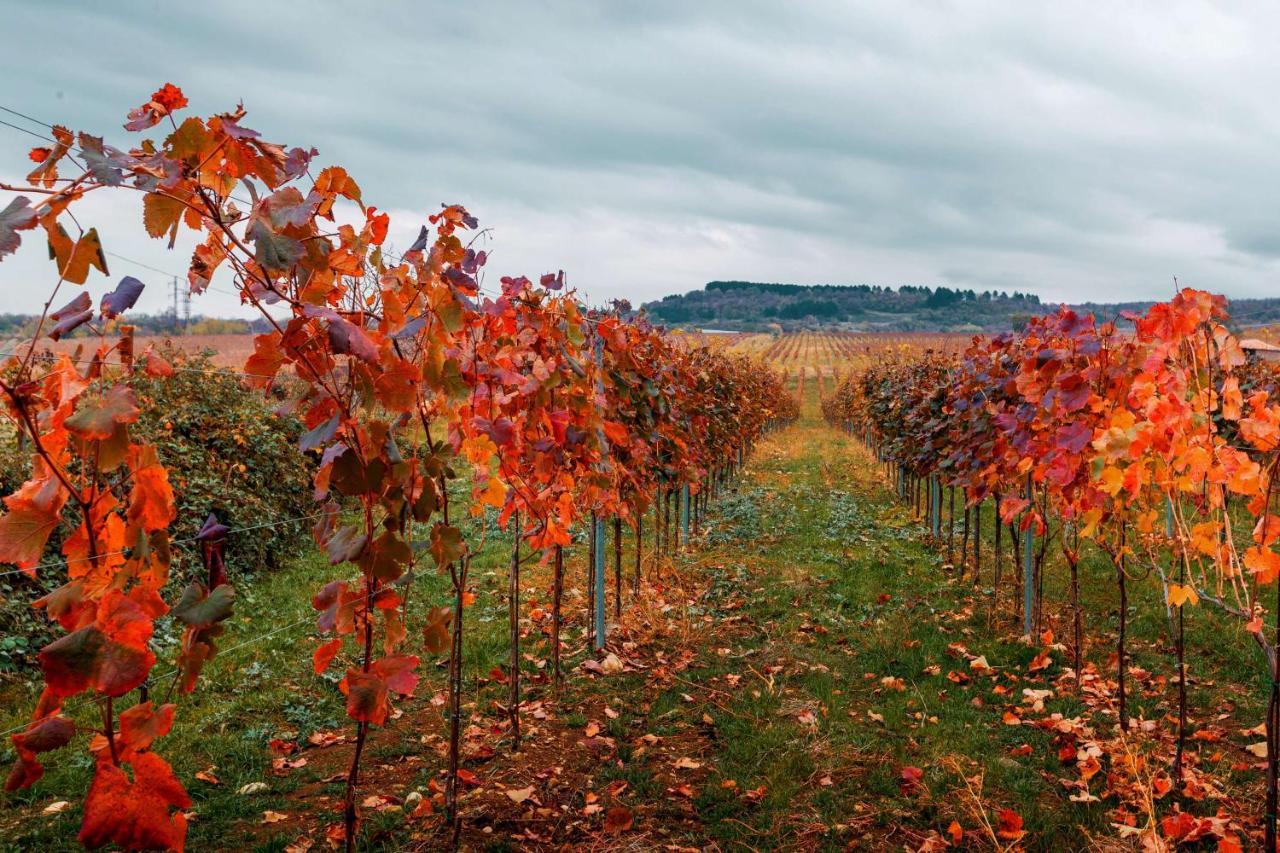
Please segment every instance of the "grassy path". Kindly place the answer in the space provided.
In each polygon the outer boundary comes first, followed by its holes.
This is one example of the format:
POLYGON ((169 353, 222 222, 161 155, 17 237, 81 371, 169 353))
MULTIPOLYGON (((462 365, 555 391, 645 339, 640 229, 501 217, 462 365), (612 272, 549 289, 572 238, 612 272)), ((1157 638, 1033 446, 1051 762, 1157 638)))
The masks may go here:
MULTIPOLYGON (((1019 641, 1013 609, 947 566, 909 511, 891 500, 875 463, 860 445, 823 425, 811 390, 800 422, 761 445, 734 493, 719 502, 704 537, 679 572, 699 590, 688 601, 695 627, 653 638, 662 661, 686 656, 678 679, 635 674, 599 683, 581 700, 602 699, 634 711, 612 728, 621 735, 654 734, 679 744, 608 769, 603 778, 630 782, 618 801, 636 810, 641 846, 661 841, 726 849, 915 849, 947 840, 969 849, 1079 850, 1116 847, 1114 800, 1090 802, 1067 784, 1080 777, 1075 736, 1038 724, 1057 712, 1085 744, 1093 739, 1114 750, 1107 688, 1100 681, 1084 700, 1063 672, 1069 654, 1060 646, 1048 650, 1047 666, 1035 661, 1042 649, 1019 641), (1023 822, 1000 824, 1005 808, 1023 822), (682 757, 701 766, 680 768, 682 757)), ((1222 749, 1219 722, 1237 712, 1231 726, 1260 722, 1262 697, 1245 642, 1223 641, 1221 627, 1198 616, 1192 721, 1214 737, 1191 743, 1192 762, 1225 780, 1235 813, 1255 817, 1256 768, 1241 775, 1243 742, 1222 749)), ((1169 672, 1161 620, 1140 620, 1131 647, 1136 666, 1169 672)), ((1171 711, 1168 683, 1136 674, 1131 684, 1133 713, 1156 722, 1171 711)), ((1091 638, 1107 643, 1115 606, 1106 600, 1107 567, 1097 565, 1089 603, 1091 638)), ((1130 754, 1169 747, 1165 724, 1130 754)), ((1138 589, 1145 610, 1161 613, 1155 589, 1138 589)), ((1059 589, 1049 588, 1046 601, 1065 601, 1059 589)), ((1105 669, 1105 644, 1091 656, 1105 669)), ((1102 793, 1104 771, 1088 791, 1102 793)))
POLYGON ((947 679, 947 672, 969 681, 968 661, 950 645, 960 643, 985 656, 991 667, 1024 670, 1037 650, 997 638, 985 629, 985 612, 974 613, 969 584, 952 584, 939 556, 922 543, 919 525, 885 493, 874 465, 861 446, 822 425, 809 398, 801 422, 760 447, 736 496, 722 502, 696 560, 709 581, 706 607, 715 624, 684 680, 655 698, 646 723, 656 724, 675 711, 680 719, 712 719, 699 760, 708 771, 693 798, 700 825, 684 839, 693 845, 713 840, 730 849, 919 846, 933 829, 944 833, 954 819, 980 847, 985 840, 979 810, 994 824, 993 806, 1014 807, 1047 849, 1062 850, 1082 841, 1077 825, 1091 821, 1044 782, 1047 736, 1026 727, 1002 725, 1000 708, 1019 699, 993 695, 979 677, 962 686, 947 679), (1023 744, 1033 745, 1032 757, 1008 757, 1023 744), (902 775, 908 767, 924 770, 918 783, 902 775))

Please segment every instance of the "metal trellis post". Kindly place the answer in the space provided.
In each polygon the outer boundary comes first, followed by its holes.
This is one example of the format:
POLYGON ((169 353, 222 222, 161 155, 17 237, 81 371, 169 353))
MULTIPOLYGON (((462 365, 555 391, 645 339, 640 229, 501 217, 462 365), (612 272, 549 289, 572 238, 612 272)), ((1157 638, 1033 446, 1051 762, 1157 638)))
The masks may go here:
POLYGON ((685 484, 682 488, 681 493, 681 508, 680 513, 683 541, 688 548, 690 529, 690 501, 691 497, 689 484, 685 484))
MULTIPOLYGON (((1023 561, 1024 581, 1023 585, 1024 633, 1031 636, 1033 624, 1034 566, 1033 546, 1034 542, 1034 525, 1028 524, 1024 532, 1023 561)), ((1033 488, 1031 476, 1029 472, 1026 481, 1026 497, 1029 502, 1033 502, 1033 488)))

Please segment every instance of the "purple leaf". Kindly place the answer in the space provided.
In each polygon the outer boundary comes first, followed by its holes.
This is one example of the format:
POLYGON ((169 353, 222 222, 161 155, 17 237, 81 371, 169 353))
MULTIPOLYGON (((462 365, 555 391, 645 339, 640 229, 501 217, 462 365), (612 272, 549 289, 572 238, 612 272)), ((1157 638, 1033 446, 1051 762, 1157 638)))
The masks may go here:
POLYGON ((314 147, 308 150, 298 147, 294 147, 288 152, 284 166, 285 175, 290 179, 296 178, 305 173, 309 167, 311 159, 319 153, 314 147))
POLYGON ((321 464, 322 467, 334 461, 343 455, 349 447, 343 442, 339 442, 326 449, 322 455, 321 464))
POLYGON ((340 416, 336 413, 332 418, 303 433, 299 439, 299 449, 305 451, 316 449, 330 441, 336 433, 340 422, 340 416))
POLYGON ((425 325, 426 315, 421 315, 407 322, 403 328, 393 334, 392 337, 397 340, 411 339, 416 335, 421 328, 425 325))
POLYGON ((425 249, 429 240, 429 230, 423 225, 417 238, 407 251, 410 252, 419 252, 425 249))
POLYGON ((304 227, 313 215, 321 197, 313 192, 304 199, 296 187, 286 187, 265 198, 264 202, 272 223, 277 228, 282 228, 286 225, 293 225, 297 227, 304 227))
POLYGON ((196 538, 201 541, 206 541, 218 539, 223 537, 231 530, 228 526, 223 524, 219 521, 214 513, 210 513, 201 528, 196 538))
POLYGON ((262 217, 255 219, 248 236, 255 244, 255 261, 267 271, 287 270, 304 255, 303 245, 297 240, 274 232, 262 217))
POLYGON ((34 227, 37 221, 36 211, 30 207, 29 199, 24 196, 16 196, 0 213, 0 258, 12 253, 20 246, 21 239, 16 232, 34 227))
POLYGON ((260 133, 252 129, 240 127, 234 117, 230 114, 219 114, 222 126, 227 135, 238 140, 254 139, 259 137, 260 133))
POLYGON ((477 252, 472 249, 467 249, 461 265, 464 271, 470 275, 476 275, 479 270, 485 263, 487 259, 487 254, 483 251, 477 252))
POLYGON ((130 168, 131 160, 127 155, 111 146, 104 146, 102 138, 81 132, 78 137, 81 156, 89 170, 97 181, 108 186, 120 186, 123 182, 123 171, 130 168))
POLYGON ((50 317, 56 324, 49 334, 50 338, 56 341, 91 319, 92 315, 92 301, 87 292, 81 291, 77 296, 64 306, 51 314, 50 317))
POLYGON ((145 287, 144 283, 131 276, 125 276, 120 281, 114 291, 103 296, 100 307, 102 316, 108 319, 114 319, 134 305, 145 287))
POLYGON ((336 353, 352 355, 370 364, 377 364, 379 357, 378 349, 371 338, 361 328, 341 317, 330 320, 328 331, 331 346, 336 353))

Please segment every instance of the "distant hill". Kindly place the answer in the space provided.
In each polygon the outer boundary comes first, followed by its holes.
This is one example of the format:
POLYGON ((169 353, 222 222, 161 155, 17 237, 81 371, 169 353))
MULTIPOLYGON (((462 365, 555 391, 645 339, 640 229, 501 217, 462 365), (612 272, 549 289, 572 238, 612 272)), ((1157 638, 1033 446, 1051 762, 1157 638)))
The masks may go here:
MULTIPOLYGON (((748 331, 762 331, 779 326, 786 330, 832 327, 853 331, 1000 331, 1019 326, 1032 316, 1054 311, 1059 303, 1044 303, 1033 293, 963 290, 913 285, 894 288, 875 285, 805 285, 735 281, 711 281, 701 290, 669 296, 642 306, 656 322, 676 326, 748 331)), ((1242 327, 1280 321, 1280 298, 1233 300, 1231 307, 1234 322, 1242 327)), ((1108 319, 1124 311, 1143 311, 1151 302, 1123 303, 1086 303, 1072 307, 1108 319)))

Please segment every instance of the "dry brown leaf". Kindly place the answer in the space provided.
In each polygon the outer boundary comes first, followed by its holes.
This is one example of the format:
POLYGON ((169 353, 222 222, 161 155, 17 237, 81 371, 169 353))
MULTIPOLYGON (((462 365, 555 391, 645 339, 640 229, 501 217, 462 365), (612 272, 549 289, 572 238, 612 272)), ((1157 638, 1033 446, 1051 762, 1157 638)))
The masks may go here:
POLYGON ((532 786, 518 789, 509 789, 504 792, 506 796, 515 803, 519 804, 524 802, 532 797, 534 790, 532 786))

